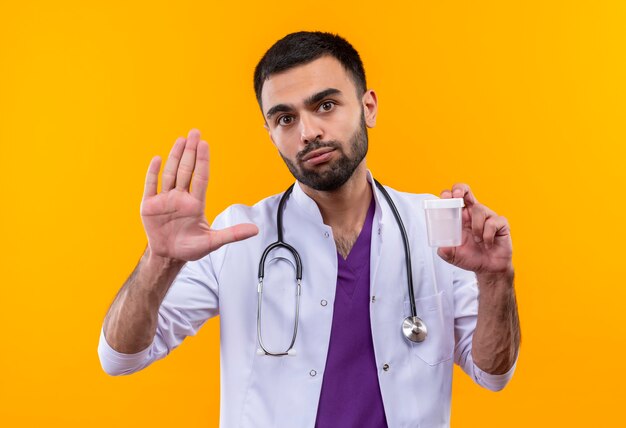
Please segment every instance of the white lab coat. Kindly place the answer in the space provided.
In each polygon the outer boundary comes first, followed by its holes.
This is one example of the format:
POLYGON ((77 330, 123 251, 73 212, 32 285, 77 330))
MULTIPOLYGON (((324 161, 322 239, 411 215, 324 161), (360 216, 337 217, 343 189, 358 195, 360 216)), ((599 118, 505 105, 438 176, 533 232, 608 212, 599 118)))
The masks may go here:
MULTIPOLYGON (((303 273, 299 328, 295 345, 297 356, 274 357, 257 355, 257 283, 259 259, 266 246, 277 240, 276 213, 280 195, 269 197, 252 206, 232 205, 216 218, 213 227, 217 229, 246 221, 259 225, 260 233, 253 238, 225 246, 199 261, 187 263, 168 292, 159 310, 158 327, 153 344, 145 350, 133 355, 119 354, 109 346, 101 333, 99 353, 104 371, 113 375, 132 373, 165 356, 189 335, 194 335, 208 318, 220 314, 221 342, 221 427, 314 427, 331 331, 337 272, 337 253, 331 228, 323 223, 318 207, 296 184, 284 210, 284 240, 297 249, 302 259, 303 273)), ((454 361, 479 384, 492 390, 502 389, 513 374, 515 366, 505 375, 489 375, 474 365, 471 356, 472 337, 476 323, 478 290, 475 275, 446 263, 427 245, 425 219, 421 201, 434 196, 403 193, 387 188, 399 211, 409 235, 417 312, 427 325, 429 337, 418 345, 407 341, 401 333, 402 320, 410 314, 404 254, 401 234, 387 202, 375 185, 376 208, 372 228, 371 253, 371 327, 379 381, 389 427, 449 427, 452 372, 454 361)), ((291 341, 295 309, 295 277, 289 252, 278 250, 269 256, 266 266, 263 307, 263 341, 270 351, 284 351, 291 341)))

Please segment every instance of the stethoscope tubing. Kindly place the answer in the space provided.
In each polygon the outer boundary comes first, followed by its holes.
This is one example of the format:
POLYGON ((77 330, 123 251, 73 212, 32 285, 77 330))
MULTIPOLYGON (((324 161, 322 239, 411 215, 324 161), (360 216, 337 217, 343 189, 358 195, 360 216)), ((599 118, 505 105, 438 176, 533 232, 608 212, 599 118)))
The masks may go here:
POLYGON ((290 245, 284 242, 283 233, 283 218, 282 213, 287 199, 293 189, 294 183, 284 193, 279 203, 277 214, 277 226, 278 232, 277 241, 269 245, 264 251, 259 264, 258 280, 257 319, 257 335, 262 354, 273 356, 279 356, 292 355, 292 351, 297 335, 299 316, 299 307, 301 291, 302 269, 302 263, 299 253, 290 245), (284 248, 288 250, 294 258, 296 266, 296 305, 294 327, 292 338, 289 346, 286 351, 277 353, 269 351, 265 346, 262 339, 261 326, 261 319, 264 271, 265 264, 268 254, 276 248, 284 248))
POLYGON ((374 179, 375 184, 387 200, 398 225, 400 229, 404 247, 405 257, 405 264, 407 272, 407 280, 411 314, 412 317, 417 317, 417 312, 415 302, 412 274, 412 268, 410 252, 410 247, 408 242, 407 233, 404 225, 397 209, 390 196, 381 183, 374 179))
MULTIPOLYGON (((263 355, 278 356, 295 355, 293 348, 297 336, 301 290, 302 270, 302 262, 299 254, 296 249, 284 241, 283 228, 283 212, 286 201, 293 190, 295 182, 284 193, 279 202, 276 221, 277 225, 277 241, 269 245, 263 253, 259 265, 258 276, 257 335, 260 348, 259 353, 263 355), (284 248, 290 252, 294 258, 296 267, 296 306, 294 328, 290 345, 285 352, 270 352, 263 343, 262 336, 261 320, 264 271, 265 263, 269 253, 277 248, 284 248)), ((412 275, 412 268, 408 236, 400 215, 391 197, 384 187, 374 178, 374 183, 386 199, 401 232, 405 256, 405 264, 407 276, 407 284, 411 315, 404 320, 402 327, 405 337, 412 342, 422 342, 426 336, 426 328, 422 321, 417 316, 412 275)))

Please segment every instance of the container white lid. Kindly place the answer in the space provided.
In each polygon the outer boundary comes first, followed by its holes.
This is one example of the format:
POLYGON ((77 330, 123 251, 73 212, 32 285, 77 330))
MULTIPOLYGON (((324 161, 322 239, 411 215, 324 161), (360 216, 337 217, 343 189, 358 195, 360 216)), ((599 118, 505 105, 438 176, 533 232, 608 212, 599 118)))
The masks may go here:
POLYGON ((460 208, 464 207, 464 198, 447 198, 445 199, 433 199, 423 200, 423 209, 435 209, 456 208, 460 208))

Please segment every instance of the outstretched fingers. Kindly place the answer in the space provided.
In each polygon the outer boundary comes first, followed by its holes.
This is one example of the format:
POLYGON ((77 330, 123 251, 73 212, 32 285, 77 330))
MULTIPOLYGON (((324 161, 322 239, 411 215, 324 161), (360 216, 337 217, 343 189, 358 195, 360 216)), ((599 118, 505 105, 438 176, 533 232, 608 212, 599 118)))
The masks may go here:
POLYGON ((176 177, 176 189, 183 191, 188 191, 192 175, 194 170, 196 157, 196 151, 198 143, 200 139, 200 132, 196 129, 192 129, 188 135, 184 151, 180 160, 176 177))
POLYGON ((172 189, 176 183, 176 177, 181 157, 185 148, 186 140, 184 137, 179 137, 176 141, 170 152, 163 171, 162 180, 162 192, 166 192, 172 189))
POLYGON ((146 177, 144 189, 143 199, 153 196, 157 194, 158 180, 158 174, 160 169, 161 163, 161 158, 158 156, 156 156, 151 160, 146 177))
POLYGON ((197 146, 194 171, 191 183, 191 195, 204 203, 205 201, 207 188, 209 177, 209 147, 207 141, 200 141, 197 146))

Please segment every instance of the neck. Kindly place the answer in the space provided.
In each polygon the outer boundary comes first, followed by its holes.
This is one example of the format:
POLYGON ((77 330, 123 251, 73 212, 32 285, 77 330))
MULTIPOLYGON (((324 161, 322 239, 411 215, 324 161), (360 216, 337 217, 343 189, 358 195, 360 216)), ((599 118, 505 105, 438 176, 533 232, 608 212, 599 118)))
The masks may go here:
POLYGON ((339 188, 333 191, 319 191, 311 188, 300 183, 302 190, 315 201, 321 213, 324 223, 332 227, 334 233, 355 232, 360 232, 366 217, 372 196, 372 190, 367 178, 367 167, 364 159, 347 182, 339 188))

